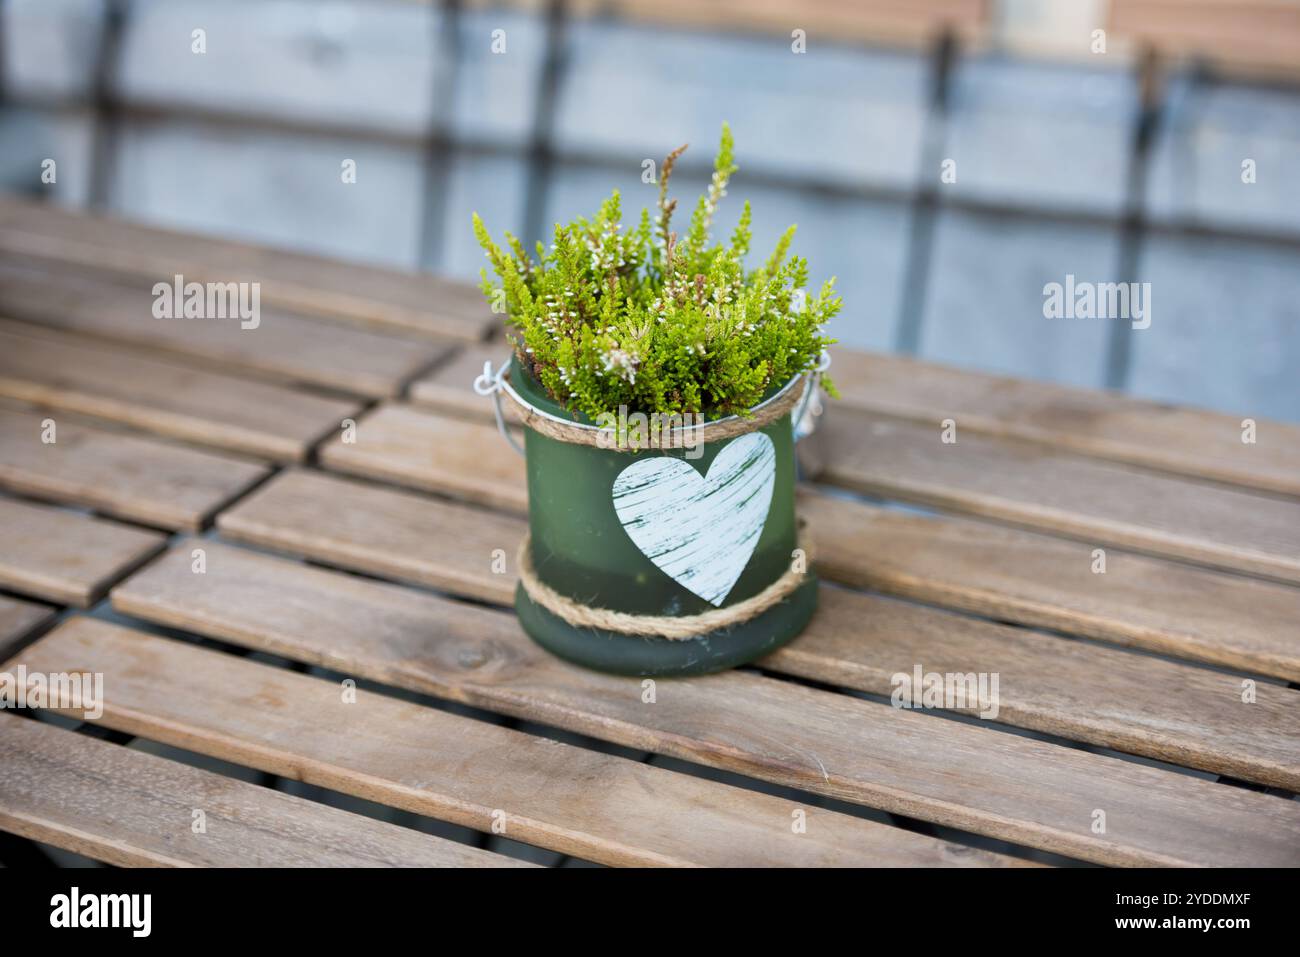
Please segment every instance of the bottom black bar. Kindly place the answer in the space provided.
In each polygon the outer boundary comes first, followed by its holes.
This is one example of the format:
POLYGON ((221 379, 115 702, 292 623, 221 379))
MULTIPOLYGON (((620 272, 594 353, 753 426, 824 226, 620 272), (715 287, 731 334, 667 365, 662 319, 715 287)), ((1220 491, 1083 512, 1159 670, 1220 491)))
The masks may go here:
POLYGON ((1102 937, 1140 941, 1182 940, 1191 935, 1228 944, 1262 931, 1276 935, 1294 930, 1295 871, 1043 869, 988 871, 612 871, 601 869, 550 871, 165 871, 0 869, 0 907, 9 941, 75 935, 125 942, 256 942, 259 949, 281 938, 300 947, 317 941, 335 947, 352 939, 369 945, 422 939, 457 947, 466 934, 483 935, 479 945, 495 945, 515 933, 557 946, 557 935, 588 937, 597 925, 614 933, 605 942, 633 942, 710 931, 732 944, 752 936, 771 945, 771 934, 782 929, 811 945, 829 930, 857 937, 863 948, 895 937, 902 946, 928 939, 945 949, 1015 936, 1076 943, 1102 937))

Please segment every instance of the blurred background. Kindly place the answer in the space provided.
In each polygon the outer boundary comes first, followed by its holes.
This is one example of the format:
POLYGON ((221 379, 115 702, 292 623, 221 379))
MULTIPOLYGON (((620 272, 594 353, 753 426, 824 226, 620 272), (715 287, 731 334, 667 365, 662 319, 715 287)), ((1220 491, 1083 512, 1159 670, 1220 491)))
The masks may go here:
POLYGON ((631 211, 655 201, 642 165, 689 141, 673 190, 685 206, 705 184, 722 120, 733 124, 740 167, 719 220, 729 230, 745 197, 754 202, 757 256, 793 221, 816 281, 835 274, 846 306, 833 331, 844 343, 976 368, 1293 421, 1300 420, 1300 0, 563 0, 505 3, 293 0, 0 0, 0 188, 156 224, 473 279, 482 261, 468 224, 477 209, 493 229, 538 238, 619 187, 631 211), (1151 282, 1151 328, 1114 320, 1044 318, 1043 285, 1071 275, 1092 282, 1151 282), (56 182, 42 183, 42 163, 56 160, 56 182), (341 181, 344 161, 355 161, 356 183, 341 181))

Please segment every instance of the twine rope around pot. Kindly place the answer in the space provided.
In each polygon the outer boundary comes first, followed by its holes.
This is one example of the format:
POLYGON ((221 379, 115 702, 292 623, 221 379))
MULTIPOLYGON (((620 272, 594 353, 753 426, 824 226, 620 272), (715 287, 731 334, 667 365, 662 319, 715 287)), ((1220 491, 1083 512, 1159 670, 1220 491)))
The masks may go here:
POLYGON ((627 635, 665 638, 672 640, 687 640, 720 629, 739 625, 756 617, 786 599, 806 580, 812 552, 810 539, 801 522, 800 549, 804 552, 802 568, 792 563, 785 573, 760 592, 735 604, 690 616, 667 616, 637 615, 583 604, 560 594, 540 580, 531 561, 530 537, 526 536, 517 553, 517 564, 520 583, 532 601, 573 626, 598 629, 627 635))
MULTIPOLYGON (((695 425, 680 425, 647 432, 645 446, 619 440, 619 430, 573 421, 541 410, 520 396, 509 380, 509 369, 504 367, 495 377, 495 396, 504 396, 514 408, 520 421, 525 427, 558 441, 620 451, 636 452, 651 449, 694 448, 704 443, 720 441, 761 429, 780 418, 792 409, 804 394, 808 378, 802 375, 792 378, 779 392, 753 408, 748 416, 732 415, 695 425)), ((681 422, 682 416, 671 417, 660 415, 659 419, 681 422)), ((647 417, 648 424, 657 420, 647 417)), ((628 434, 638 431, 629 428, 628 434)))

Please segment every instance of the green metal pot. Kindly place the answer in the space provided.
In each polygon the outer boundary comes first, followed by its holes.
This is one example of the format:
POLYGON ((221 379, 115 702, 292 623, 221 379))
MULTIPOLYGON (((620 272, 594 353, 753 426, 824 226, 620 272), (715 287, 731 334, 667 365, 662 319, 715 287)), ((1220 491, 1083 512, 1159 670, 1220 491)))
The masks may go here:
MULTIPOLYGON (((794 503, 795 459, 790 412, 755 431, 770 439, 770 447, 753 433, 704 444, 698 449, 654 449, 635 452, 567 443, 525 428, 532 562, 538 578, 555 591, 585 605, 639 615, 686 616, 732 605, 764 590, 789 569, 798 543, 794 503), (761 485, 771 487, 770 503, 763 515, 760 495, 745 497, 735 513, 749 522, 762 521, 752 553, 745 561, 742 549, 730 549, 701 564, 700 575, 690 580, 677 569, 663 570, 634 542, 618 511, 630 509, 627 496, 615 503, 615 482, 632 463, 650 456, 681 459, 706 479, 719 455, 727 455, 718 471, 727 470, 747 451, 760 447, 764 477, 774 456, 774 474, 761 485), (711 593, 700 577, 722 578, 711 593), (720 598, 722 588, 734 574, 734 581, 720 598), (745 444, 725 453, 735 442, 745 444)), ((515 604, 522 627, 536 642, 562 658, 600 671, 643 676, 691 675, 714 672, 752 661, 782 646, 800 633, 816 607, 817 582, 810 569, 805 580, 787 599, 746 622, 689 639, 636 636, 573 626, 532 601, 521 585, 517 588, 515 604)), ((510 382, 521 399, 546 413, 572 420, 572 415, 554 402, 516 360, 511 363, 510 382)), ((726 514, 701 517, 715 523, 718 534, 696 535, 703 549, 714 548, 731 533, 726 514)), ((686 485, 703 485, 678 467, 651 462, 651 468, 677 469, 686 485)), ((729 496, 712 495, 726 507, 729 496)))

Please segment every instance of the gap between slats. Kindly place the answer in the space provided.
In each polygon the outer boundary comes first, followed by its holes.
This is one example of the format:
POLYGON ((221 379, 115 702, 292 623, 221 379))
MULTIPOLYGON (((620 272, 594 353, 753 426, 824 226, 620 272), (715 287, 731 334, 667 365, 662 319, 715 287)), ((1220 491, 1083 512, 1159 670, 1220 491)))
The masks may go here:
POLYGON ((526 863, 268 789, 10 714, 0 713, 0 749, 6 753, 6 773, 0 777, 0 829, 117 866, 481 867, 486 866, 528 866, 526 863), (202 812, 203 828, 195 829, 196 812, 202 812))

